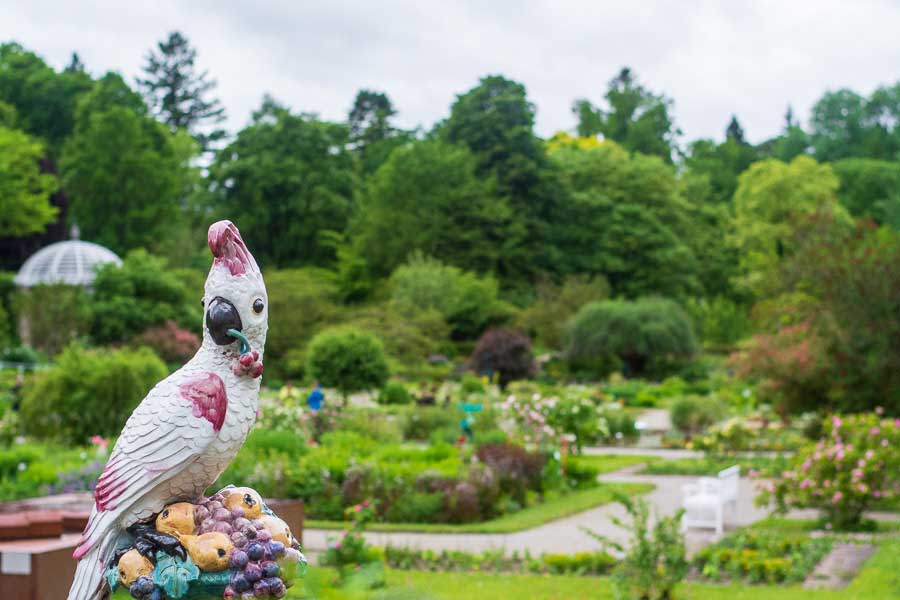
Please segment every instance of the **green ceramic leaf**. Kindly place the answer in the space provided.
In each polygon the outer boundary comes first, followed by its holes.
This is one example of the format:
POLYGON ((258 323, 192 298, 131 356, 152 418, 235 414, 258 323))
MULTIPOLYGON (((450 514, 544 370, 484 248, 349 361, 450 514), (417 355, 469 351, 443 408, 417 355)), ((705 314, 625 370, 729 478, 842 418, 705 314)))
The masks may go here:
POLYGON ((108 568, 105 574, 106 580, 111 592, 115 592, 115 591, 119 584, 118 567, 114 565, 114 566, 108 568))
POLYGON ((185 560, 160 552, 157 555, 157 563, 153 573, 154 583, 163 589, 169 598, 177 600, 185 596, 189 589, 191 582, 197 580, 200 575, 200 570, 189 557, 185 560))

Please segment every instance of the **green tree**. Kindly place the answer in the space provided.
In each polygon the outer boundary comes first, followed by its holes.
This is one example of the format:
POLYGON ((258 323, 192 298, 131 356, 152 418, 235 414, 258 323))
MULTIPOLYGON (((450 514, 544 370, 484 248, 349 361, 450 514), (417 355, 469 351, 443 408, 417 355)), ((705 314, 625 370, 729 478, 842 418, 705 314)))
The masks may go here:
POLYGON ((865 117, 865 98, 849 89, 842 89, 835 92, 827 92, 813 107, 810 123, 811 129, 811 142, 816 158, 821 161, 830 161, 848 157, 864 155, 865 117))
POLYGON ((838 220, 849 224, 850 217, 837 201, 839 182, 831 167, 804 156, 799 156, 790 163, 769 159, 755 163, 740 177, 734 200, 734 221, 732 241, 740 254, 740 285, 756 295, 765 295, 777 283, 777 268, 782 259, 791 252, 790 239, 798 218, 824 210, 834 215, 838 220))
POLYGON ((22 236, 43 231, 56 217, 57 209, 50 204, 50 196, 58 187, 57 179, 52 175, 41 172, 40 162, 44 154, 41 144, 24 132, 0 126, 0 236, 22 236))
POLYGON ((329 329, 316 335, 309 344, 307 371, 310 377, 317 380, 324 386, 337 388, 343 395, 345 406, 348 394, 357 391, 383 388, 390 374, 381 341, 371 333, 351 328, 329 329))
POLYGON ((347 148, 348 130, 346 125, 322 121, 309 114, 294 114, 267 97, 249 126, 238 133, 235 139, 219 153, 210 170, 216 211, 239 223, 244 238, 261 263, 279 267, 310 265, 327 266, 335 261, 335 246, 328 232, 343 232, 347 225, 354 201, 355 181, 353 156, 347 148))
POLYGON ((785 122, 783 133, 774 141, 773 157, 786 162, 793 160, 797 156, 807 153, 810 145, 809 137, 794 116, 792 107, 788 106, 785 116, 785 122))
POLYGON ((582 136, 602 134, 605 139, 616 141, 628 150, 658 156, 671 164, 676 148, 676 138, 681 132, 675 125, 671 115, 673 104, 672 100, 663 95, 656 94, 641 86, 630 68, 625 67, 609 82, 606 96, 607 108, 593 107, 587 99, 575 100, 573 111, 578 118, 577 132, 582 136))
POLYGON ((509 232, 502 262, 497 273, 507 280, 521 279, 541 270, 551 270, 557 258, 556 252, 549 240, 549 226, 559 202, 559 189, 549 168, 543 144, 534 134, 535 107, 528 100, 524 85, 500 76, 489 76, 480 80, 479 85, 458 97, 451 108, 451 116, 437 128, 439 135, 449 142, 466 146, 478 160, 478 176, 496 178, 500 194, 507 197, 513 216, 519 224, 509 232))
POLYGON ((750 145, 736 141, 734 137, 727 137, 725 142, 717 144, 711 140, 705 139, 696 140, 690 144, 687 157, 685 159, 685 166, 689 175, 706 177, 710 185, 710 200, 719 204, 730 204, 737 186, 738 176, 743 172, 758 158, 757 151, 750 145))
POLYGON ((408 133, 394 127, 390 121, 396 111, 389 97, 384 93, 363 89, 358 92, 348 116, 349 135, 355 151, 360 158, 361 167, 364 174, 371 174, 383 164, 394 150, 407 142, 411 137, 408 133))
POLYGON ((148 104, 159 118, 174 131, 184 129, 206 150, 225 136, 225 131, 214 127, 225 120, 224 108, 218 99, 208 97, 218 84, 210 78, 207 71, 198 72, 195 65, 197 52, 179 31, 170 32, 166 40, 158 42, 156 51, 148 53, 144 67, 145 78, 139 78, 138 83, 148 104))
POLYGON ((567 202, 554 215, 554 241, 563 251, 564 260, 561 265, 564 272, 602 275, 607 279, 614 293, 632 297, 653 294, 681 296, 699 291, 698 266, 692 250, 682 239, 691 225, 686 219, 689 206, 681 195, 673 169, 658 158, 638 154, 630 155, 615 142, 605 141, 592 148, 584 148, 574 141, 556 145, 551 154, 567 192, 567 202))
POLYGON ((851 158, 832 162, 832 167, 840 182, 838 196, 842 204, 853 216, 869 218, 880 224, 887 224, 896 230, 900 230, 900 163, 866 158, 851 158))
POLYGON ((191 176, 190 159, 194 152, 193 144, 186 134, 174 135, 148 115, 140 96, 133 92, 117 74, 108 74, 98 82, 96 88, 80 100, 75 130, 65 145, 61 161, 61 168, 64 185, 71 198, 71 216, 80 226, 85 237, 121 253, 133 248, 157 248, 165 244, 174 225, 182 219, 185 188, 191 176))
POLYGON ((47 150, 55 155, 63 141, 72 131, 75 124, 76 106, 78 98, 93 87, 91 79, 84 71, 66 71, 58 74, 38 56, 15 43, 0 44, 0 100, 14 107, 17 113, 16 126, 24 131, 45 141, 47 150))
POLYGON ((513 225, 511 212, 504 198, 499 198, 493 178, 481 179, 476 175, 477 161, 467 149, 435 140, 412 142, 395 151, 388 160, 370 179, 355 221, 354 231, 357 250, 371 265, 372 274, 379 277, 387 276, 414 251, 419 251, 461 268, 481 272, 493 272, 498 270, 506 250, 505 240, 511 236, 509 230, 513 225))

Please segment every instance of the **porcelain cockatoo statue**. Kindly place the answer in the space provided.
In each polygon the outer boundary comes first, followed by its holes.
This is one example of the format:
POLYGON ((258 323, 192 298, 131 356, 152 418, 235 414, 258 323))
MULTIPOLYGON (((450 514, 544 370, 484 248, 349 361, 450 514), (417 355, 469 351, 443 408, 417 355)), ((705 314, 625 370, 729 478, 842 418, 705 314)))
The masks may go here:
POLYGON ((208 243, 214 259, 205 285, 203 339, 200 349, 189 362, 155 386, 130 416, 97 483, 94 495, 95 505, 74 556, 79 562, 68 600, 100 600, 106 593, 103 569, 118 548, 129 543, 126 527, 159 513, 165 505, 181 500, 196 501, 227 467, 244 442, 256 418, 268 313, 267 293, 258 266, 231 221, 219 221, 208 229, 208 243))

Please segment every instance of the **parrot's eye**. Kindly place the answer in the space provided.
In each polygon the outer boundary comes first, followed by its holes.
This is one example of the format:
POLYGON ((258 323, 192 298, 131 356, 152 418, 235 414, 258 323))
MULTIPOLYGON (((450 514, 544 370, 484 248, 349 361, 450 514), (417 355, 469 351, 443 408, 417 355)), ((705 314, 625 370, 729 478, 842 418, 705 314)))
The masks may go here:
POLYGON ((254 312, 258 314, 262 312, 264 308, 264 304, 262 300, 262 299, 257 298, 254 302, 253 304, 253 308, 254 312))

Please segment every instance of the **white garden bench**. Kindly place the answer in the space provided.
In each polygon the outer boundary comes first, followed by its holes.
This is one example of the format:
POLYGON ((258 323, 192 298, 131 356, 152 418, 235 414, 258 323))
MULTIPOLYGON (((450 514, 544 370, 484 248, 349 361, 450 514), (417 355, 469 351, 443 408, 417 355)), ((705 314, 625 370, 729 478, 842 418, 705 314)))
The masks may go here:
POLYGON ((685 511, 682 517, 682 532, 692 527, 697 528, 714 528, 718 535, 723 534, 724 524, 724 510, 728 505, 735 511, 739 492, 740 467, 736 465, 719 472, 716 478, 708 477, 701 478, 695 483, 686 484, 682 487, 683 497, 682 505, 685 511))

